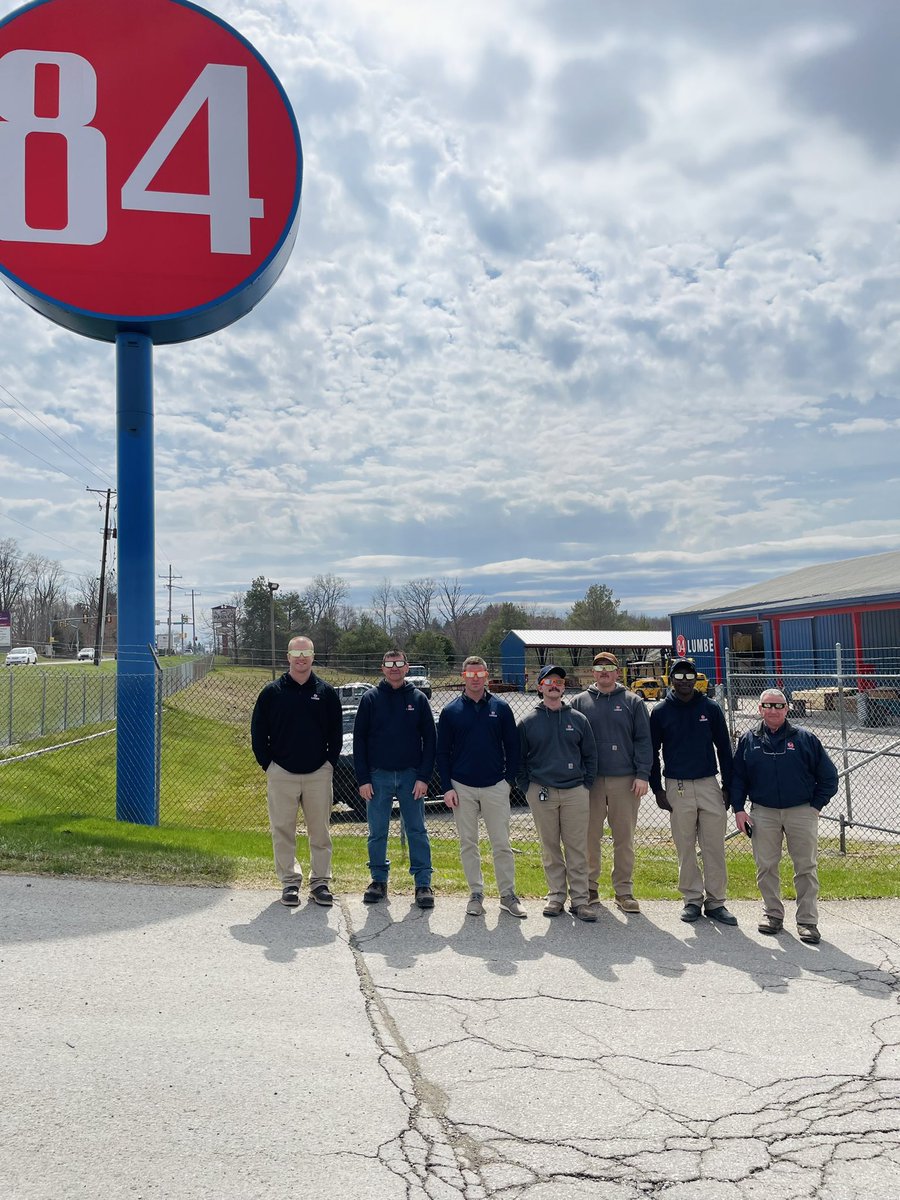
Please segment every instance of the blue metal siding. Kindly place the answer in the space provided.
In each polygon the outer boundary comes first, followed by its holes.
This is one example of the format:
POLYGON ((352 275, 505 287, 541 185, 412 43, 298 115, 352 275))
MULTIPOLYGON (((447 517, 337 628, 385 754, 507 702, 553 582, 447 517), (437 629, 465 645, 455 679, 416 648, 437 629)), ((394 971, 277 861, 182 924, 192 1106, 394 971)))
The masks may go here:
POLYGON ((715 659, 712 627, 711 622, 692 614, 675 614, 671 615, 672 631, 672 645, 676 647, 678 635, 683 635, 687 644, 687 657, 693 660, 698 670, 704 672, 710 680, 715 681, 715 659))
POLYGON ((818 615, 813 620, 813 642, 815 653, 815 668, 818 673, 833 674, 836 670, 835 643, 841 643, 844 662, 848 662, 854 647, 852 615, 848 613, 818 615))
POLYGON ((864 610, 861 614, 862 638, 862 660, 874 666, 876 673, 897 673, 900 669, 900 610, 864 610))
MULTIPOLYGON (((504 682, 514 683, 521 688, 525 688, 525 646, 521 638, 513 632, 509 632, 503 639, 500 644, 502 678, 504 682)), ((492 670, 495 664, 489 664, 492 670)))
POLYGON ((783 667, 786 673, 809 670, 812 664, 814 652, 812 618, 798 618, 789 620, 783 620, 780 624, 780 633, 783 667))

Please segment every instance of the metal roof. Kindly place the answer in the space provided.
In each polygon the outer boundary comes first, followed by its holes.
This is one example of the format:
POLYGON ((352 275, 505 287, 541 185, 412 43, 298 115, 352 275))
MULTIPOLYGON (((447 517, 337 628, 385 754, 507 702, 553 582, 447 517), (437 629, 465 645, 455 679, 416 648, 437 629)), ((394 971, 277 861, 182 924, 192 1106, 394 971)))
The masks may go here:
POLYGON ((765 609, 791 609, 822 606, 840 603, 849 604, 856 600, 871 602, 876 599, 888 601, 900 599, 900 552, 888 552, 807 567, 727 593, 711 601, 680 610, 679 613, 728 614, 765 609))
POLYGON ((517 636, 527 648, 554 647, 640 648, 644 649, 668 647, 672 646, 671 633, 664 630, 649 631, 643 630, 632 630, 592 631, 557 629, 549 630, 515 629, 508 632, 517 636))

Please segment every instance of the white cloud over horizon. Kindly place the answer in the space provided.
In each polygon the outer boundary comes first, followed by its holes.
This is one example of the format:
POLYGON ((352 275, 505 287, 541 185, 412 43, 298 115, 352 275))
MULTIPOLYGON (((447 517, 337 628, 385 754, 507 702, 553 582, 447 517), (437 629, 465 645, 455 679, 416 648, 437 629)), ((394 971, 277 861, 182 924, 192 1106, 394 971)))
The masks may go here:
MULTIPOLYGON (((814 562, 900 548, 896 436, 900 418, 900 227, 897 220, 900 85, 892 60, 900 19, 892 5, 764 1, 747 10, 706 0, 644 4, 499 0, 495 5, 365 0, 220 0, 207 6, 254 43, 279 76, 295 109, 304 148, 303 212, 294 256, 272 291, 244 321, 197 342, 155 350, 157 574, 171 563, 209 608, 264 574, 301 589, 315 573, 344 574, 361 606, 381 579, 447 574, 486 596, 565 609, 594 581, 609 584, 629 610, 660 614, 814 562)), ((61 561, 69 572, 97 571, 100 520, 83 487, 115 484, 114 351, 56 328, 0 288, 0 535, 61 561), (15 396, 92 464, 59 452, 20 416, 15 396)))

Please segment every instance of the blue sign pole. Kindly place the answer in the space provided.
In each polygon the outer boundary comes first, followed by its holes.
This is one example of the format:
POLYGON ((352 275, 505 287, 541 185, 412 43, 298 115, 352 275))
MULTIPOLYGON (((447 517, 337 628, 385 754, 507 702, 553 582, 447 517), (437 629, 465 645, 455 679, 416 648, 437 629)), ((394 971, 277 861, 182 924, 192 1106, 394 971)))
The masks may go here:
POLYGON ((155 701, 156 687, 155 666, 150 646, 155 644, 155 515, 154 508, 152 338, 140 333, 119 333, 116 337, 117 390, 118 596, 117 736, 116 819, 139 824, 159 825, 158 806, 155 701))

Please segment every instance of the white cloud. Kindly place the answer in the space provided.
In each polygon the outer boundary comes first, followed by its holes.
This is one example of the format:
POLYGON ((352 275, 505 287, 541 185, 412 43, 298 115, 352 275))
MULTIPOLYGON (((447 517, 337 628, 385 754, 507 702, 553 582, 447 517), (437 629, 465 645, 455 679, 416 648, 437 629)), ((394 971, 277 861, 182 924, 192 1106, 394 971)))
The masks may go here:
MULTIPOLYGON (((305 153, 303 213, 294 257, 270 294, 244 321, 207 339, 155 352, 158 552, 214 603, 265 571, 298 588, 317 572, 345 573, 360 604, 383 575, 455 574, 480 591, 563 607, 595 580, 609 583, 629 608, 663 612, 811 560, 900 546, 898 483, 891 450, 900 375, 896 156, 872 152, 894 138, 892 119, 853 92, 869 61, 878 87, 887 87, 875 6, 706 4, 595 5, 386 3, 223 0, 210 6, 254 42, 280 76, 297 112, 305 153), (827 106, 815 103, 825 77, 836 83, 827 106), (709 585, 689 573, 702 563, 709 585)), ((0 428, 78 479, 66 479, 0 437, 3 510, 41 530, 43 537, 10 525, 23 547, 54 555, 52 537, 83 549, 59 554, 70 571, 97 569, 97 518, 81 487, 106 485, 116 463, 113 350, 54 328, 5 292, 0 297, 0 381, 97 466, 75 465, 0 403, 0 428)))

